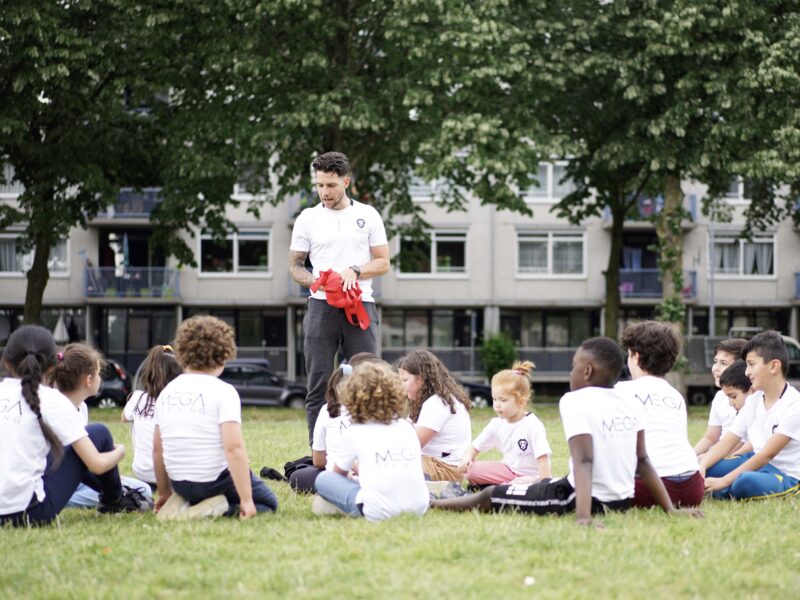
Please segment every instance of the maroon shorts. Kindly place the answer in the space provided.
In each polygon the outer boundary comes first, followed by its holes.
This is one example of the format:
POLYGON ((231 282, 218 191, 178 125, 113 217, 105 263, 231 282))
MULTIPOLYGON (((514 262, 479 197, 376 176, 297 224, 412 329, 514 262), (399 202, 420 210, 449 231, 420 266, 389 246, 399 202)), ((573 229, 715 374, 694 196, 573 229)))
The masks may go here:
MULTIPOLYGON (((704 479, 699 471, 684 479, 667 477, 662 477, 661 479, 672 502, 677 507, 694 507, 700 505, 703 499, 705 491, 704 479)), ((633 507, 648 507, 655 506, 656 502, 653 496, 642 479, 635 478, 635 493, 633 503, 633 507)))

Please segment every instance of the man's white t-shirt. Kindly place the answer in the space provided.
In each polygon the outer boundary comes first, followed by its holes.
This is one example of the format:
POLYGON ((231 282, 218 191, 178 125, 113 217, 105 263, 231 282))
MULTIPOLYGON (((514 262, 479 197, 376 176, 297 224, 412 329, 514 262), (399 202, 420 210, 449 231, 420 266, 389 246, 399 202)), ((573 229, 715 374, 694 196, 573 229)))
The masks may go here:
POLYGON ((528 413, 519 421, 512 423, 498 417, 492 419, 472 443, 473 449, 483 452, 495 448, 500 449, 503 455, 502 462, 518 475, 540 477, 537 458, 552 454, 543 423, 532 413, 528 413))
POLYGON ((425 514, 429 503, 429 493, 424 480, 419 442, 413 426, 405 420, 396 420, 389 424, 373 423, 358 424, 354 422, 346 431, 342 439, 342 448, 336 459, 336 464, 342 471, 349 471, 357 459, 360 489, 356 497, 356 503, 363 504, 363 514, 368 521, 380 521, 402 513, 425 514))
POLYGON ((330 418, 327 405, 323 405, 318 415, 315 425, 312 438, 312 451, 326 452, 326 470, 333 470, 335 462, 335 457, 341 452, 343 435, 351 425, 350 416, 347 410, 344 406, 340 406, 340 413, 338 417, 330 418))
POLYGON ((158 426, 162 442, 164 463, 170 479, 176 481, 207 482, 216 480, 224 469, 228 467, 222 442, 221 425, 226 422, 241 422, 241 410, 240 399, 234 387, 211 375, 183 373, 171 381, 163 390, 157 399, 154 417, 154 426, 158 426))
POLYGON ((730 399, 722 390, 718 390, 715 395, 712 401, 709 415, 708 426, 721 426, 721 433, 720 437, 724 436, 729 429, 737 415, 737 411, 730 403, 730 399))
MULTIPOLYGON (((587 387, 566 394, 560 399, 559 408, 566 439, 585 434, 591 435, 593 451, 592 484, 592 496, 603 502, 608 502, 628 499, 634 497, 634 481, 638 459, 637 454, 637 434, 644 428, 641 407, 629 401, 612 388, 587 387)), ((573 460, 570 456, 568 481, 575 487, 575 481, 573 460)))
POLYGON ((699 466, 697 457, 688 438, 688 422, 686 404, 682 394, 662 378, 647 375, 633 380, 618 383, 615 388, 628 400, 640 406, 643 410, 646 449, 649 457, 659 477, 667 477, 687 474, 698 470, 699 466))
MULTIPOLYGON (((313 269, 313 277, 318 279, 320 272, 330 269, 339 272, 353 265, 360 266, 372 260, 371 248, 388 244, 385 228, 381 216, 374 207, 351 199, 351 204, 341 210, 332 210, 325 207, 322 202, 312 207, 304 209, 296 220, 293 228, 290 250, 308 253, 313 269)), ((371 279, 358 280, 363 302, 373 302, 371 279)), ((321 300, 326 300, 325 291, 318 291, 311 296, 321 300)))
POLYGON ((464 453, 471 443, 471 421, 468 411, 460 401, 453 399, 456 414, 451 413, 450 407, 444 403, 438 395, 433 395, 423 402, 417 421, 416 426, 430 429, 437 432, 425 446, 422 450, 423 455, 437 458, 450 465, 458 465, 462 460, 464 453))
POLYGON ((125 419, 131 422, 131 437, 134 450, 132 466, 132 471, 136 477, 146 482, 152 483, 156 481, 153 462, 153 436, 155 427, 153 406, 149 415, 140 414, 139 409, 143 410, 147 401, 147 393, 141 390, 133 392, 123 410, 125 419))
MULTIPOLYGON (((21 379, 6 377, 0 384, 0 516, 19 512, 28 508, 34 494, 40 502, 45 498, 43 479, 50 447, 43 435, 37 419, 22 395, 21 379)), ((55 389, 40 384, 38 391, 41 412, 44 420, 51 428, 65 448, 88 435, 77 409, 68 398, 55 389)))
POLYGON ((775 404, 767 411, 764 404, 764 392, 758 391, 747 398, 743 407, 731 427, 730 432, 741 438, 749 440, 752 444, 754 453, 760 452, 769 438, 776 432, 791 438, 788 444, 770 461, 771 465, 788 475, 800 479, 800 392, 788 384, 785 391, 775 404))

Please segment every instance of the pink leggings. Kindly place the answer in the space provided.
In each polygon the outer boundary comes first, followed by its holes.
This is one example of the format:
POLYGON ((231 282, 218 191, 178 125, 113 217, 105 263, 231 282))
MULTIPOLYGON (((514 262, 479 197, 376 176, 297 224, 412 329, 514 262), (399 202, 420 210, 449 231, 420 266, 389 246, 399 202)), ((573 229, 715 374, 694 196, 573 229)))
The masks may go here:
POLYGON ((507 483, 520 476, 515 473, 506 465, 499 461, 475 461, 471 465, 467 474, 467 478, 470 483, 479 485, 490 484, 502 484, 507 483))

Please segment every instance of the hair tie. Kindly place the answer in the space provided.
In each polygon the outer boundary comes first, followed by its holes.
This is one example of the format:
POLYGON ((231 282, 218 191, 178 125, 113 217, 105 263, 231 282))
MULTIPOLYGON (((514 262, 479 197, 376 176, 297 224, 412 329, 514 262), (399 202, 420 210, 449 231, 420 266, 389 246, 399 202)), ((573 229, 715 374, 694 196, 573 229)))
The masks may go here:
POLYGON ((171 345, 161 345, 162 351, 167 352, 174 353, 174 351, 171 345))
POLYGON ((347 363, 342 363, 340 366, 341 371, 343 376, 346 377, 352 374, 353 369, 352 365, 351 365, 347 363))
POLYGON ((513 369, 512 371, 520 375, 527 376, 527 373, 521 369, 513 369))
POLYGON ((62 352, 58 352, 57 355, 58 363, 63 362, 64 358, 64 353, 62 352))

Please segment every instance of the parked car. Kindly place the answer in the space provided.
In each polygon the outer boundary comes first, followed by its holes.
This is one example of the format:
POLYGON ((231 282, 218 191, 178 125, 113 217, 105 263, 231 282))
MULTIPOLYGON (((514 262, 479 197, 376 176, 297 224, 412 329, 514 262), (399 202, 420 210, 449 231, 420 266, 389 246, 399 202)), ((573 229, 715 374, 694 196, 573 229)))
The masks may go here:
POLYGON ((261 363, 252 359, 234 359, 227 362, 220 378, 236 388, 243 405, 261 405, 284 406, 296 409, 304 409, 307 390, 305 386, 288 381, 273 372, 261 363))
POLYGON ((111 408, 123 406, 132 389, 132 382, 130 377, 123 366, 113 359, 106 359, 106 365, 101 373, 102 383, 101 387, 97 395, 86 400, 87 404, 101 408, 111 408))
POLYGON ((474 407, 481 408, 493 405, 492 404, 492 399, 491 386, 485 384, 461 380, 457 381, 465 390, 469 396, 474 407))

